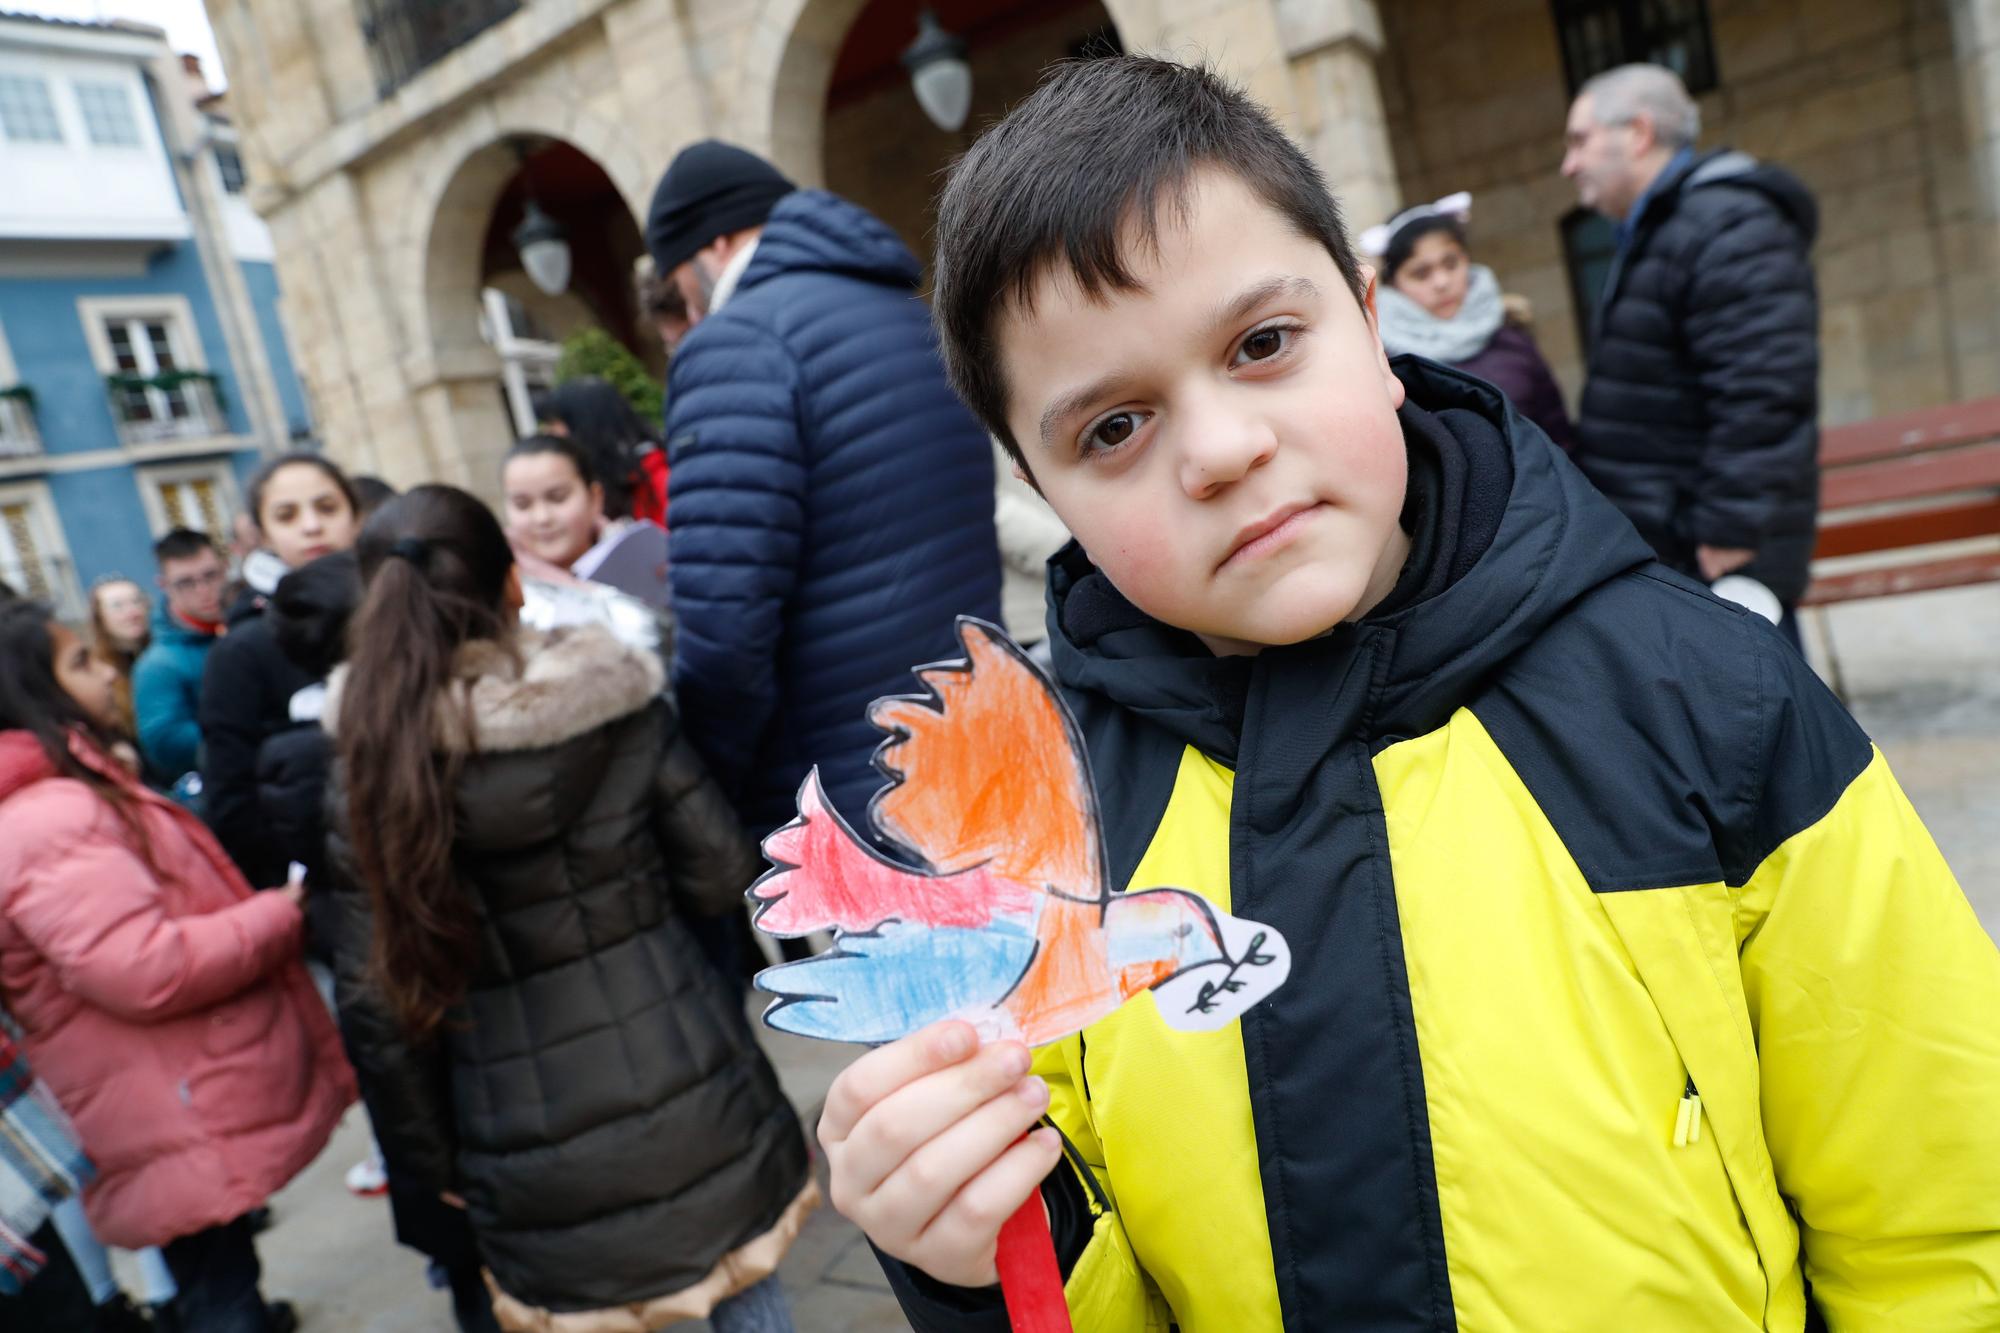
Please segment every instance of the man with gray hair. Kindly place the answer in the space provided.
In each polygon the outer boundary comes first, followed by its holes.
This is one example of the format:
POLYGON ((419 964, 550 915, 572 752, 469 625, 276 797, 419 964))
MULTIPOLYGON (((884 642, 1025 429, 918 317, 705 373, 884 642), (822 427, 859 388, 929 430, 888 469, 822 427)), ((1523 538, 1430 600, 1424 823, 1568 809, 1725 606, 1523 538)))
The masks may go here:
POLYGON ((1792 611, 1805 591, 1817 517, 1818 306, 1809 251, 1817 230, 1817 204, 1792 174, 1735 150, 1696 151, 1700 112, 1673 71, 1654 65, 1628 65, 1599 74, 1584 85, 1569 111, 1562 174, 1576 185, 1581 203, 1617 223, 1618 247, 1595 314, 1587 378, 1576 428, 1575 461, 1630 519, 1668 565, 1708 583, 1736 573, 1766 584, 1784 610, 1783 627, 1797 640, 1792 611))

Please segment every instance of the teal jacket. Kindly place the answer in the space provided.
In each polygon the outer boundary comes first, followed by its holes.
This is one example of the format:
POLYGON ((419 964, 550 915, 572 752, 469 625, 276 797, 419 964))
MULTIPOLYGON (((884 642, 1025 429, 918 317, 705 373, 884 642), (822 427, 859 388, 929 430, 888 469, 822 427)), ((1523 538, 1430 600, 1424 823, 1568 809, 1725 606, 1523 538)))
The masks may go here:
POLYGON ((133 700, 138 743, 149 779, 168 786, 197 767, 201 734, 197 716, 206 657, 218 636, 193 628, 177 618, 162 603, 154 612, 151 643, 136 661, 133 674, 133 700))

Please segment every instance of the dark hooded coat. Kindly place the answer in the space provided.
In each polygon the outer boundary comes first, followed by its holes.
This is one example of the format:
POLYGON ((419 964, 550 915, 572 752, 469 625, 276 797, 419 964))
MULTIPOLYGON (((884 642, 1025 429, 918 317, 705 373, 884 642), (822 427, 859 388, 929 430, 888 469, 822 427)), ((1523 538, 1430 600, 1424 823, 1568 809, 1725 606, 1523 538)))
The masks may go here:
POLYGON ((794 793, 814 763, 834 803, 856 821, 880 778, 869 761, 882 736, 865 719, 871 700, 911 688, 910 667, 953 652, 956 614, 999 620, 999 558, 993 518, 993 468, 988 438, 946 383, 927 308, 916 292, 921 266, 892 230, 864 210, 823 191, 798 191, 776 204, 733 296, 695 328, 673 360, 670 389, 670 568, 678 636, 673 677, 689 733, 749 827, 761 834, 792 818, 794 793))
POLYGON ((1695 575, 1698 545, 1756 549, 1758 557, 1745 573, 1768 585, 1789 606, 1804 594, 1818 508, 1818 301, 1809 251, 1819 226, 1816 201, 1794 175, 1739 152, 1724 150, 1692 157, 1660 179, 1641 205, 1632 236, 1607 278, 1576 428, 1575 461, 1600 490, 1622 510, 1668 566, 1695 575))

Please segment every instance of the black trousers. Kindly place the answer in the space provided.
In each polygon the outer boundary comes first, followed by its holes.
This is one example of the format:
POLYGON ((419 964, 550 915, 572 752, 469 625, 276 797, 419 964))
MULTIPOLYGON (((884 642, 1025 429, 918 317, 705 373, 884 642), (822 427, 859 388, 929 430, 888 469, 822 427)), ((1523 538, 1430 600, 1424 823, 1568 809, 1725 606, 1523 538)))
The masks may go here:
POLYGON ((32 1244, 46 1255, 46 1265, 16 1296, 0 1297, 0 1327, 12 1333, 70 1333, 93 1328, 98 1315, 87 1288, 53 1223, 48 1223, 30 1238, 32 1244))
POLYGON ((179 1288, 178 1307, 185 1327, 203 1333, 269 1333, 268 1312, 260 1290, 261 1268, 254 1242, 254 1232, 246 1217, 174 1240, 163 1247, 164 1256, 179 1288))

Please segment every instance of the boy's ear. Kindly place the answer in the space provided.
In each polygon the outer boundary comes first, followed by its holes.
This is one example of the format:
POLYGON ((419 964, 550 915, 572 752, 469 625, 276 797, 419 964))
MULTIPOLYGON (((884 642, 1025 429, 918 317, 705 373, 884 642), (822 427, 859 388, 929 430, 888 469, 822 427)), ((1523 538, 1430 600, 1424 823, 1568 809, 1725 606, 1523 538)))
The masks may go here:
POLYGON ((1380 337, 1377 304, 1378 276, 1372 266, 1362 265, 1361 271, 1365 279, 1363 306, 1378 365, 1392 408, 1399 409, 1407 397, 1405 386, 1390 368, 1388 355, 1380 337))

